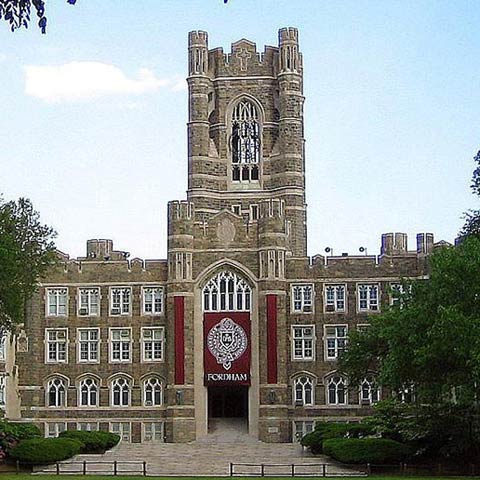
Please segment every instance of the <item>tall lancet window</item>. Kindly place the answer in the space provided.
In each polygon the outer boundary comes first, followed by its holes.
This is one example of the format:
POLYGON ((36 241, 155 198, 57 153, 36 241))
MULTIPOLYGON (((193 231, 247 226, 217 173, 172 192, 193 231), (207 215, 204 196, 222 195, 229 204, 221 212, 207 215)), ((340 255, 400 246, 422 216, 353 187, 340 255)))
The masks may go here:
POLYGON ((256 106, 248 100, 240 101, 234 108, 232 116, 232 132, 231 137, 232 159, 232 182, 257 182, 259 178, 260 144, 260 129, 258 119, 258 112, 256 106))

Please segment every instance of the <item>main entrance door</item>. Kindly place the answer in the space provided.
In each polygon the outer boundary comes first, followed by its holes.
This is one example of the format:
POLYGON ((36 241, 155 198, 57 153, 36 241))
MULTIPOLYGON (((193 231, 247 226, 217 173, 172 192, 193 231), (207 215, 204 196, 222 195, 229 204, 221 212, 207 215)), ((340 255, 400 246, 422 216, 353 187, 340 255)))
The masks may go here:
POLYGON ((242 386, 224 386, 218 387, 210 386, 208 389, 208 414, 209 418, 248 418, 248 387, 242 386))

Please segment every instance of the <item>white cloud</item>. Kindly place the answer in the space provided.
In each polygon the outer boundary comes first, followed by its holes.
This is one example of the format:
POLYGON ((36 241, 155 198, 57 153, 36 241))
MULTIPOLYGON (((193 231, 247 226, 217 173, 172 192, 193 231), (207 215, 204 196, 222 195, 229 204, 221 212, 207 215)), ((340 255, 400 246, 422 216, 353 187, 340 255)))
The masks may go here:
POLYGON ((7 55, 3 53, 0 53, 0 63, 4 62, 7 58, 7 55))
POLYGON ((135 77, 129 77, 119 68, 113 65, 97 62, 80 62, 76 61, 57 66, 25 66, 25 94, 33 96, 51 102, 87 100, 110 95, 138 95, 159 90, 161 88, 167 88, 176 91, 178 87, 178 79, 159 78, 149 69, 140 69, 135 77))

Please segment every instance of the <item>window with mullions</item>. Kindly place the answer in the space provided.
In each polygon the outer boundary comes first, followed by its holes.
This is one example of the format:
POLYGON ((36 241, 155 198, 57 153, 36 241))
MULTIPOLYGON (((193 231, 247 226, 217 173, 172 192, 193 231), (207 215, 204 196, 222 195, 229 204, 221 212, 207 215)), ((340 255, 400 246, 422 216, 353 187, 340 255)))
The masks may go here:
POLYGON ((143 315, 159 315, 163 313, 163 287, 142 287, 143 299, 143 315))
POLYGON ((67 316, 68 310, 68 288, 47 288, 47 316, 67 316))
POLYGON ((110 362, 131 362, 131 328, 110 328, 110 362))
POLYGON ((96 380, 89 377, 82 380, 79 385, 79 406, 98 406, 98 385, 96 380))
POLYGON ((111 390, 111 406, 130 406, 130 381, 123 377, 118 377, 112 381, 110 386, 111 390))
POLYGON ((357 286, 358 300, 358 311, 379 311, 379 290, 378 285, 374 284, 361 284, 357 286))
POLYGON ((232 180, 235 182, 258 182, 259 178, 260 146, 260 130, 257 109, 254 104, 247 100, 239 102, 234 108, 232 115, 231 147, 232 153, 232 180))
POLYGON ((66 363, 68 359, 67 354, 68 332, 66 328, 59 329, 46 329, 45 333, 46 341, 46 356, 45 361, 48 363, 66 363))
POLYGON ((295 405, 300 406, 309 406, 314 404, 314 386, 312 378, 304 375, 299 377, 294 380, 294 397, 295 405))
POLYGON ((66 389, 65 380, 59 377, 55 377, 48 382, 47 387, 47 407, 66 407, 66 389))
POLYGON ((347 325, 331 325, 325 326, 325 354, 326 360, 337 360, 339 357, 345 350, 347 342, 347 325))
POLYGON ((325 312, 345 312, 345 285, 325 285, 324 291, 325 299, 325 312))
POLYGON ((246 282, 235 274, 229 271, 223 271, 218 274, 207 283, 203 290, 203 295, 204 311, 250 311, 251 305, 251 288, 246 282))
POLYGON ((292 311, 295 313, 311 313, 313 310, 313 284, 307 284, 305 285, 296 285, 292 286, 292 311))
POLYGON ((156 377, 152 377, 145 380, 143 384, 143 400, 145 406, 161 406, 163 401, 162 396, 162 384, 160 380, 156 377))
POLYGON ((292 344, 293 358, 295 360, 314 360, 314 338, 315 340, 314 326, 310 325, 311 326, 292 326, 292 338, 293 346, 292 344))
POLYGON ((363 379, 360 386, 360 401, 363 405, 364 403, 368 404, 372 404, 378 402, 380 398, 380 391, 378 386, 375 381, 375 378, 371 375, 369 375, 363 379))
POLYGON ((333 405, 343 405, 347 404, 347 387, 346 380, 343 376, 339 375, 335 375, 328 380, 327 387, 327 394, 328 404, 333 405))
POLYGON ((131 295, 131 287, 123 287, 121 288, 112 288, 110 291, 110 315, 129 315, 131 311, 130 305, 131 295))
POLYGON ((79 305, 78 314, 81 316, 99 316, 99 308, 100 292, 99 288, 79 288, 79 305))

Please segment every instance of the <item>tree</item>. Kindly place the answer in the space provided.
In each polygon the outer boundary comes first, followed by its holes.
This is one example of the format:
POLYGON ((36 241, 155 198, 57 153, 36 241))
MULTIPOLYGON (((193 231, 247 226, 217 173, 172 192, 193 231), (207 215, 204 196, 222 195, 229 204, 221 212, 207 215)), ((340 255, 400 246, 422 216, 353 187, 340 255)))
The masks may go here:
MULTIPOLYGON (((0 0, 0 20, 3 19, 10 25, 11 31, 24 27, 27 28, 30 21, 32 6, 39 19, 38 25, 44 35, 46 32, 47 19, 45 15, 45 1, 41 0, 0 0)), ((72 5, 76 3, 76 0, 67 0, 67 3, 72 5)))
POLYGON ((11 329, 14 325, 23 322, 26 303, 34 292, 39 278, 55 263, 57 257, 55 245, 52 239, 57 235, 52 228, 41 224, 38 212, 34 210, 30 200, 21 198, 17 201, 3 202, 0 197, 0 326, 11 329))
MULTIPOLYGON (((466 221, 460 233, 461 237, 472 235, 480 236, 480 210, 470 210, 464 214, 466 221)), ((474 158, 477 165, 473 173, 472 178, 471 189, 474 194, 480 197, 480 149, 474 158)))
POLYGON ((405 283, 399 304, 389 309, 383 314, 370 319, 371 325, 367 330, 351 332, 348 349, 340 360, 340 368, 350 376, 352 385, 358 384, 368 371, 377 371, 379 384, 395 392, 414 384, 418 402, 434 404, 453 403, 476 406, 480 399, 480 237, 471 236, 458 246, 441 248, 430 257, 430 279, 405 283))

